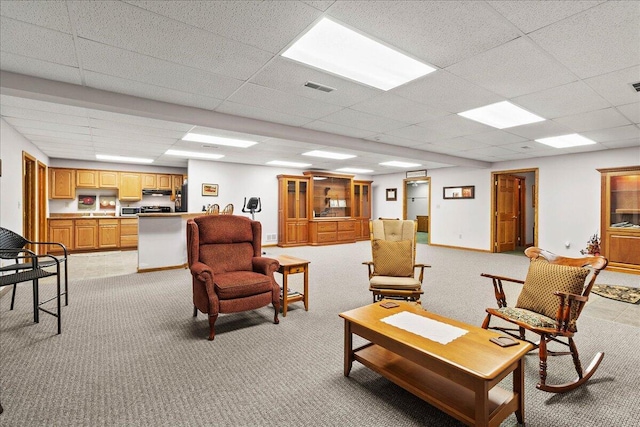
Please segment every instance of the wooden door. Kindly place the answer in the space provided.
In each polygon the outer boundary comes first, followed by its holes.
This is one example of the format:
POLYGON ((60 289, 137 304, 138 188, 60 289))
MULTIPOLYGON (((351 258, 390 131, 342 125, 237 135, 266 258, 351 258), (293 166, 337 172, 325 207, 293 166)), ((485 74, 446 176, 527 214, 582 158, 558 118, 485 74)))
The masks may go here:
POLYGON ((518 199, 517 182, 517 177, 510 175, 497 175, 495 183, 496 199, 497 203, 495 216, 496 220, 496 240, 495 244, 497 252, 513 251, 516 247, 516 232, 518 199))
MULTIPOLYGON (((37 160, 37 211, 38 235, 37 240, 42 242, 47 241, 47 204, 47 166, 43 163, 37 160)), ((42 247, 39 248, 39 253, 42 254, 46 252, 46 248, 45 245, 37 245, 42 247)))
MULTIPOLYGON (((22 185, 23 191, 23 209, 22 213, 23 217, 23 231, 22 235, 28 240, 37 241, 37 212, 36 208, 37 194, 37 173, 36 158, 23 151, 23 181, 22 185)), ((37 250, 37 248, 29 247, 32 250, 37 250)))

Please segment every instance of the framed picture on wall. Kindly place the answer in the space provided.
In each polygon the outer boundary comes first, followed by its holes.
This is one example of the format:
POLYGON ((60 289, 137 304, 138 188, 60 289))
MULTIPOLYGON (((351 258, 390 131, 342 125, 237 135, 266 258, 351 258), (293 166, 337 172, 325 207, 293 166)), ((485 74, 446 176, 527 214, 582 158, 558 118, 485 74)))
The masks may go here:
POLYGON ((397 188, 390 188, 386 189, 386 201, 396 201, 397 199, 397 188))
POLYGON ((443 199, 473 199, 475 196, 475 186, 461 186, 457 187, 443 187, 443 199))
POLYGON ((202 196, 218 196, 218 184, 202 184, 202 196))

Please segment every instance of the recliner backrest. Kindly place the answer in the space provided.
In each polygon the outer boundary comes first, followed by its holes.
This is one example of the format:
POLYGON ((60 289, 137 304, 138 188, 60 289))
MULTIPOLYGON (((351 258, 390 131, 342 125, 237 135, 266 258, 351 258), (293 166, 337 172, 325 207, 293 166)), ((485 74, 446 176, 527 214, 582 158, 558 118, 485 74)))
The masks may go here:
POLYGON ((378 220, 371 220, 371 241, 379 239, 381 240, 398 241, 407 240, 411 241, 412 253, 412 259, 415 263, 415 236, 417 224, 411 220, 380 219, 378 220))

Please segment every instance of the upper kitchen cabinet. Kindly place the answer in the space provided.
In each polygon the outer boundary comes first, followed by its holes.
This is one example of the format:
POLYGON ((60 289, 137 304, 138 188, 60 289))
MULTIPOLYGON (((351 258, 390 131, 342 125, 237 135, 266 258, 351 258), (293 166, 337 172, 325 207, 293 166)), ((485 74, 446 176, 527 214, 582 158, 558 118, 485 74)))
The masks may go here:
POLYGON ((121 172, 119 176, 120 180, 119 193, 119 200, 124 201, 136 201, 141 200, 142 196, 142 176, 140 173, 126 172, 121 172))
POLYGON ((117 189, 119 181, 118 176, 119 175, 117 171, 98 170, 99 188, 117 189))
POLYGON ((156 177, 156 183, 157 187, 156 188, 160 190, 171 190, 172 188, 172 176, 169 174, 157 174, 156 177))
POLYGON ((76 188, 98 188, 99 181, 98 178, 98 172, 95 170, 91 170, 78 169, 76 172, 76 188))
POLYGON ((75 174, 76 170, 72 169, 54 168, 49 168, 49 199, 74 199, 75 197, 76 179, 75 174))
POLYGON ((156 189, 157 187, 157 175, 155 174, 144 173, 143 175, 142 173, 142 188, 145 189, 156 189))

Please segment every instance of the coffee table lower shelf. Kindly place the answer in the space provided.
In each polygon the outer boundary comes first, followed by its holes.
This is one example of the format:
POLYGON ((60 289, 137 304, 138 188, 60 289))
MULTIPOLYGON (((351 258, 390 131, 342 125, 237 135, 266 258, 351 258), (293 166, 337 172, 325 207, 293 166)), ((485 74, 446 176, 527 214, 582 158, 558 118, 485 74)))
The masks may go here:
MULTIPOLYGON (((378 345, 373 344, 362 347, 354 352, 354 359, 435 407, 458 419, 468 425, 476 425, 475 409, 476 397, 473 391, 426 369, 378 345)), ((518 408, 519 395, 496 386, 491 389, 488 394, 489 426, 497 426, 518 408)))

